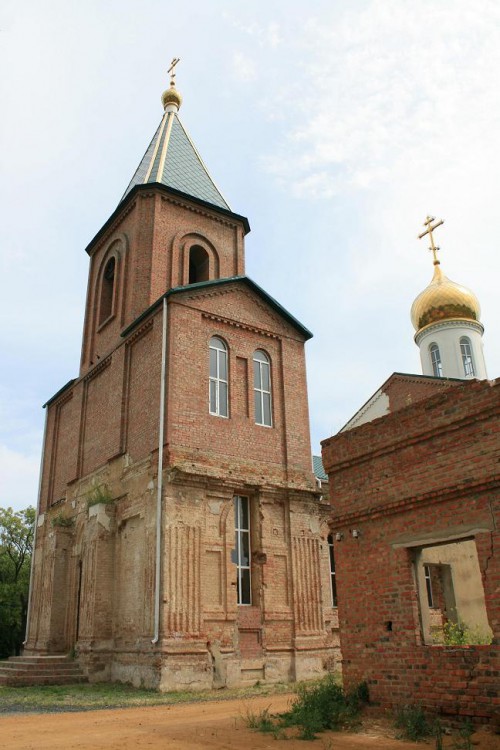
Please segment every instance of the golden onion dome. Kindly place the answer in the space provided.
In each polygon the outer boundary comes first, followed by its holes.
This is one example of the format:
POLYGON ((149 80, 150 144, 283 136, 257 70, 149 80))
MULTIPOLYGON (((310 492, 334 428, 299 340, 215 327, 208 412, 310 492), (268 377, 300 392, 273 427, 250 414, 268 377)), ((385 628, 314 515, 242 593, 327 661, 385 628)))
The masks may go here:
POLYGON ((478 299, 472 291, 467 288, 448 279, 441 270, 439 261, 435 261, 435 269, 431 283, 419 294, 413 303, 411 310, 411 318, 413 326, 417 331, 430 324, 451 319, 459 319, 473 321, 479 321, 480 315, 480 307, 478 299))
POLYGON ((171 81, 170 88, 164 91, 162 95, 162 103, 165 110, 169 104, 173 104, 179 109, 181 105, 182 101, 182 97, 179 92, 175 89, 174 81, 171 81))

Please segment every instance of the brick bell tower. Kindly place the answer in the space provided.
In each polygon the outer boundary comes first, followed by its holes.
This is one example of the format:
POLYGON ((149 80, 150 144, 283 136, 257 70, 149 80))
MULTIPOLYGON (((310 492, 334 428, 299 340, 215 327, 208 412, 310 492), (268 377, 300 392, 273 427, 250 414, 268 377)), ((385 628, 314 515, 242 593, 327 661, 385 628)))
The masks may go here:
POLYGON ((333 666, 338 655, 337 613, 332 594, 332 558, 327 539, 329 505, 322 500, 311 466, 304 346, 311 333, 244 273, 244 237, 249 230, 248 219, 233 212, 214 183, 179 118, 180 97, 174 83, 174 63, 170 87, 163 95, 163 118, 116 210, 87 247, 90 265, 80 373, 46 402, 46 431, 26 648, 26 654, 56 654, 76 650, 80 664, 91 680, 118 680, 166 690, 289 680, 314 676, 333 666))

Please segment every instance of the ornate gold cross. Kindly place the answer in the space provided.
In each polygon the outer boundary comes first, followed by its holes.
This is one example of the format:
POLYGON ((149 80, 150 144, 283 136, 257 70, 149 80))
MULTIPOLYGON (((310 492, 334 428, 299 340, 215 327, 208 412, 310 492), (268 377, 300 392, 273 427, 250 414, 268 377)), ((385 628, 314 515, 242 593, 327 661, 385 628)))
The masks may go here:
POLYGON ((431 245, 429 248, 433 254, 433 262, 435 266, 440 263, 437 257, 437 253, 440 248, 435 246, 433 236, 433 231, 438 227, 444 223, 443 219, 436 221, 435 217, 427 216, 424 226, 427 227, 425 231, 419 235, 418 234, 418 239, 422 239, 425 235, 429 234, 431 245))
POLYGON ((167 72, 170 76, 170 83, 171 87, 175 87, 175 74, 176 76, 175 69, 176 65, 180 62, 180 58, 175 58, 175 56, 172 60, 170 67, 167 72))

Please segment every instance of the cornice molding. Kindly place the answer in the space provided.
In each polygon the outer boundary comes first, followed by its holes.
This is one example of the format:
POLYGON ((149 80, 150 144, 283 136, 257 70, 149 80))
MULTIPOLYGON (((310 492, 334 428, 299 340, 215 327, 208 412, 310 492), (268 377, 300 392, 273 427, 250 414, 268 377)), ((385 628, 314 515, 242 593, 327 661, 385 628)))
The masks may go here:
POLYGON ((417 332, 414 337, 415 342, 418 346, 422 340, 427 334, 448 328, 457 329, 458 327, 471 329, 477 332, 481 335, 484 333, 484 327, 480 322, 476 321, 466 320, 458 318, 454 318, 443 321, 435 322, 429 324, 417 332))
POLYGON ((61 395, 62 396, 50 405, 53 407, 54 409, 54 407, 58 410, 73 398, 74 393, 72 388, 72 390, 68 392, 61 395))
POLYGON ((129 335, 125 340, 125 345, 130 346, 134 344, 140 338, 144 335, 153 327, 154 321, 154 315, 152 315, 145 323, 136 330, 129 335))
POLYGON ((268 338, 274 338, 280 341, 281 337, 267 330, 252 326, 227 318, 210 313, 202 312, 201 314, 203 318, 212 320, 233 327, 253 332, 268 338))
POLYGON ((91 257, 109 241, 111 236, 118 228, 121 223, 125 218, 135 207, 137 203, 137 198, 136 198, 127 205, 126 205, 123 210, 105 230, 92 247, 91 248, 92 242, 87 248, 87 254, 91 257))
POLYGON ((167 195, 161 195, 161 201, 178 206, 196 214, 201 215, 223 225, 233 228, 237 228, 238 224, 223 217, 218 215, 216 211, 212 212, 201 207, 190 204, 187 200, 183 201, 167 195))
MULTIPOLYGON (((444 435, 461 430, 480 421, 500 414, 500 404, 495 404, 482 410, 446 425, 439 424, 432 428, 404 438, 399 437, 383 446, 378 449, 374 449, 370 446, 362 453, 352 458, 345 459, 334 464, 334 468, 330 467, 330 473, 334 474, 338 471, 355 466, 380 457, 428 440, 438 435, 444 435)), ((418 401, 411 405, 416 407, 421 406, 424 401, 418 401)), ((340 435, 349 435, 349 430, 340 435)), ((386 415, 390 417, 399 413, 394 411, 393 415, 386 415)))
POLYGON ((425 507, 432 504, 441 504, 449 501, 466 497, 475 494, 482 494, 500 487, 500 474, 496 474, 488 481, 474 483, 466 482, 448 487, 435 489, 417 496, 409 496, 400 500, 361 509, 357 512, 338 514, 333 513, 331 519, 331 527, 335 529, 345 527, 354 522, 372 521, 405 512, 420 507, 425 507))
POLYGON ((200 309, 200 311, 203 317, 210 317, 215 320, 243 329, 253 331, 265 336, 279 340, 283 338, 295 338, 284 328, 283 319, 274 314, 269 307, 258 299, 257 295, 253 295, 236 282, 232 285, 227 287, 217 288, 208 291, 194 290, 192 294, 183 295, 182 300, 193 300, 207 298, 213 298, 238 292, 246 297, 266 315, 280 331, 280 334, 257 326, 249 325, 224 316, 220 316, 200 309))
POLYGON ((112 358, 111 354, 101 361, 90 371, 83 376, 82 380, 87 383, 91 380, 98 375, 111 364, 112 358))

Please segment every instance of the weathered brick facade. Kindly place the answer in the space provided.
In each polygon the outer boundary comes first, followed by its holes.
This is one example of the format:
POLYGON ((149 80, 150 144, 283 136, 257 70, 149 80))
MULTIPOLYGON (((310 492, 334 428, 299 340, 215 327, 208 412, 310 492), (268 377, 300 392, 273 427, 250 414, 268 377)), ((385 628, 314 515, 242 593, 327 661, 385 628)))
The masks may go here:
POLYGON ((340 538, 336 545, 338 598, 344 678, 348 686, 367 679, 372 699, 384 707, 416 703, 444 714, 489 719, 499 715, 500 560, 499 547, 500 473, 500 381, 467 381, 323 442, 323 462, 329 477, 332 508, 331 529, 340 538), (494 638, 491 644, 462 646, 438 645, 425 637, 426 590, 416 572, 416 562, 422 553, 444 554, 453 543, 467 541, 477 559, 480 575, 472 593, 482 605, 494 638))
POLYGON ((244 218, 159 185, 143 185, 132 190, 87 249, 91 258, 80 375, 48 402, 46 431, 27 653, 61 653, 76 647, 80 662, 93 680, 121 680, 164 689, 244 684, 256 680, 279 681, 315 676, 334 665, 338 656, 338 622, 331 600, 327 538, 329 506, 321 498, 311 467, 304 347, 309 332, 244 275, 244 236, 249 226, 244 218), (252 603, 237 605, 236 586, 234 496, 249 498, 250 516, 252 603), (209 414, 209 342, 214 335, 224 342, 228 355, 229 418, 209 414), (270 362, 272 389, 272 427, 255 424, 253 358, 256 349, 265 352, 270 362), (190 249, 201 246, 209 266, 206 282, 189 284, 190 249), (157 530, 160 534, 160 566, 156 565, 157 530), (162 456, 158 451, 160 429, 163 433, 162 456), (97 487, 104 501, 95 504, 97 487), (157 521, 159 491, 161 519, 157 521))

